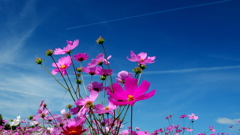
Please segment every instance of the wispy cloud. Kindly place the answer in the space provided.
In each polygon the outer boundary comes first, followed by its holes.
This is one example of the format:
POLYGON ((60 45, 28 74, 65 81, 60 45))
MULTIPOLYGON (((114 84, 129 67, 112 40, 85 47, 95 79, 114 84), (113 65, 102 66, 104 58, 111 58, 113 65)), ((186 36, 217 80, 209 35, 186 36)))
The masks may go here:
POLYGON ((28 115, 33 114, 36 110, 40 101, 49 95, 55 95, 54 98, 47 99, 48 103, 59 102, 63 99, 64 91, 59 90, 60 88, 55 86, 56 83, 54 81, 46 79, 45 76, 41 75, 32 74, 30 69, 33 64, 29 64, 29 55, 26 54, 27 50, 22 48, 28 46, 26 43, 33 34, 35 30, 44 19, 45 18, 37 18, 35 11, 35 0, 27 0, 24 4, 13 1, 2 1, 5 6, 1 6, 1 9, 4 10, 4 16, 6 17, 0 27, 2 29, 0 39, 0 65, 1 69, 0 72, 1 76, 0 85, 0 107, 1 113, 6 120, 10 118, 14 118, 18 115, 27 118, 26 114, 28 115), (28 72, 25 72, 19 69, 28 69, 28 72))
POLYGON ((237 124, 238 122, 239 120, 240 122, 240 119, 235 119, 223 118, 219 118, 215 121, 221 124, 237 124))
POLYGON ((238 66, 226 66, 218 67, 202 68, 193 68, 189 69, 175 70, 158 71, 147 71, 143 73, 145 74, 161 74, 176 73, 185 73, 192 72, 207 71, 222 70, 229 69, 233 69, 240 68, 240 65, 236 65, 238 66))

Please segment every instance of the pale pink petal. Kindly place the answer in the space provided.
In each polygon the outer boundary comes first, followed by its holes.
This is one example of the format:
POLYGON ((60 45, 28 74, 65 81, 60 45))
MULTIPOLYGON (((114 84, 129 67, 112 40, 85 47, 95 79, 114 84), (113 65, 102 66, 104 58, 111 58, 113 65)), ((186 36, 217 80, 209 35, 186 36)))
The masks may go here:
POLYGON ((90 96, 90 100, 94 102, 98 96, 98 92, 94 91, 91 91, 90 96))
POLYGON ((147 57, 147 53, 142 52, 137 55, 141 57, 141 59, 145 59, 147 57))

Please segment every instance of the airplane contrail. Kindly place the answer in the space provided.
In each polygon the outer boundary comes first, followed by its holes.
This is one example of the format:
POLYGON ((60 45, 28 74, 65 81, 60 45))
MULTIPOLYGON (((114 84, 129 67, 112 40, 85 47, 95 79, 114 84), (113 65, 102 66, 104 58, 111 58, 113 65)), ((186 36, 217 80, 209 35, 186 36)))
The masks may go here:
POLYGON ((208 3, 201 4, 189 6, 177 8, 165 10, 155 12, 149 13, 138 15, 132 16, 121 18, 110 20, 100 22, 94 23, 83 25, 72 27, 65 29, 67 30, 79 28, 84 27, 91 26, 104 23, 113 22, 123 20, 135 18, 140 17, 152 15, 162 13, 174 11, 179 10, 191 8, 204 6, 216 4, 228 2, 233 0, 222 0, 224 1, 220 1, 208 3))

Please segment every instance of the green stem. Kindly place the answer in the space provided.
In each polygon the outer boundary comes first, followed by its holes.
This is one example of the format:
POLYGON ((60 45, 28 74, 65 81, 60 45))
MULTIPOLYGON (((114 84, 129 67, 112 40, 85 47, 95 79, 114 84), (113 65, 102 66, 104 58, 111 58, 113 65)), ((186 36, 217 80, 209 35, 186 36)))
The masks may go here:
POLYGON ((42 67, 55 79, 61 86, 67 90, 69 90, 64 86, 63 85, 63 84, 58 81, 55 76, 52 75, 52 74, 49 70, 48 71, 46 67, 41 64, 42 67))
POLYGON ((133 118, 133 106, 131 104, 131 117, 130 121, 131 125, 131 135, 132 135, 132 130, 133 118))
MULTIPOLYGON (((83 82, 83 87, 85 91, 85 94, 88 95, 86 88, 86 85, 85 85, 83 76, 81 74, 82 84, 83 82)), ((82 63, 81 61, 80 66, 82 69, 82 63)))
POLYGON ((73 96, 71 92, 71 91, 70 87, 69 87, 67 82, 61 71, 56 62, 54 58, 51 56, 51 57, 55 64, 58 69, 59 70, 62 77, 67 86, 69 92, 71 96, 74 101, 75 103, 76 101, 73 96))
POLYGON ((47 107, 45 107, 48 111, 49 113, 53 118, 56 123, 57 123, 56 119, 54 117, 47 107))

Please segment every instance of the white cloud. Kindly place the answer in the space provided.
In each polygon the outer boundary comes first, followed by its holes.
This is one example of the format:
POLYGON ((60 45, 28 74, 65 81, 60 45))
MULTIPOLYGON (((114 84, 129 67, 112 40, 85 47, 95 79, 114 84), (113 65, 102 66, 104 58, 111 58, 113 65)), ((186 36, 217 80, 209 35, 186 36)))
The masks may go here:
POLYGON ((218 118, 216 121, 221 124, 237 124, 238 122, 239 120, 240 122, 240 119, 236 119, 222 118, 218 118))

